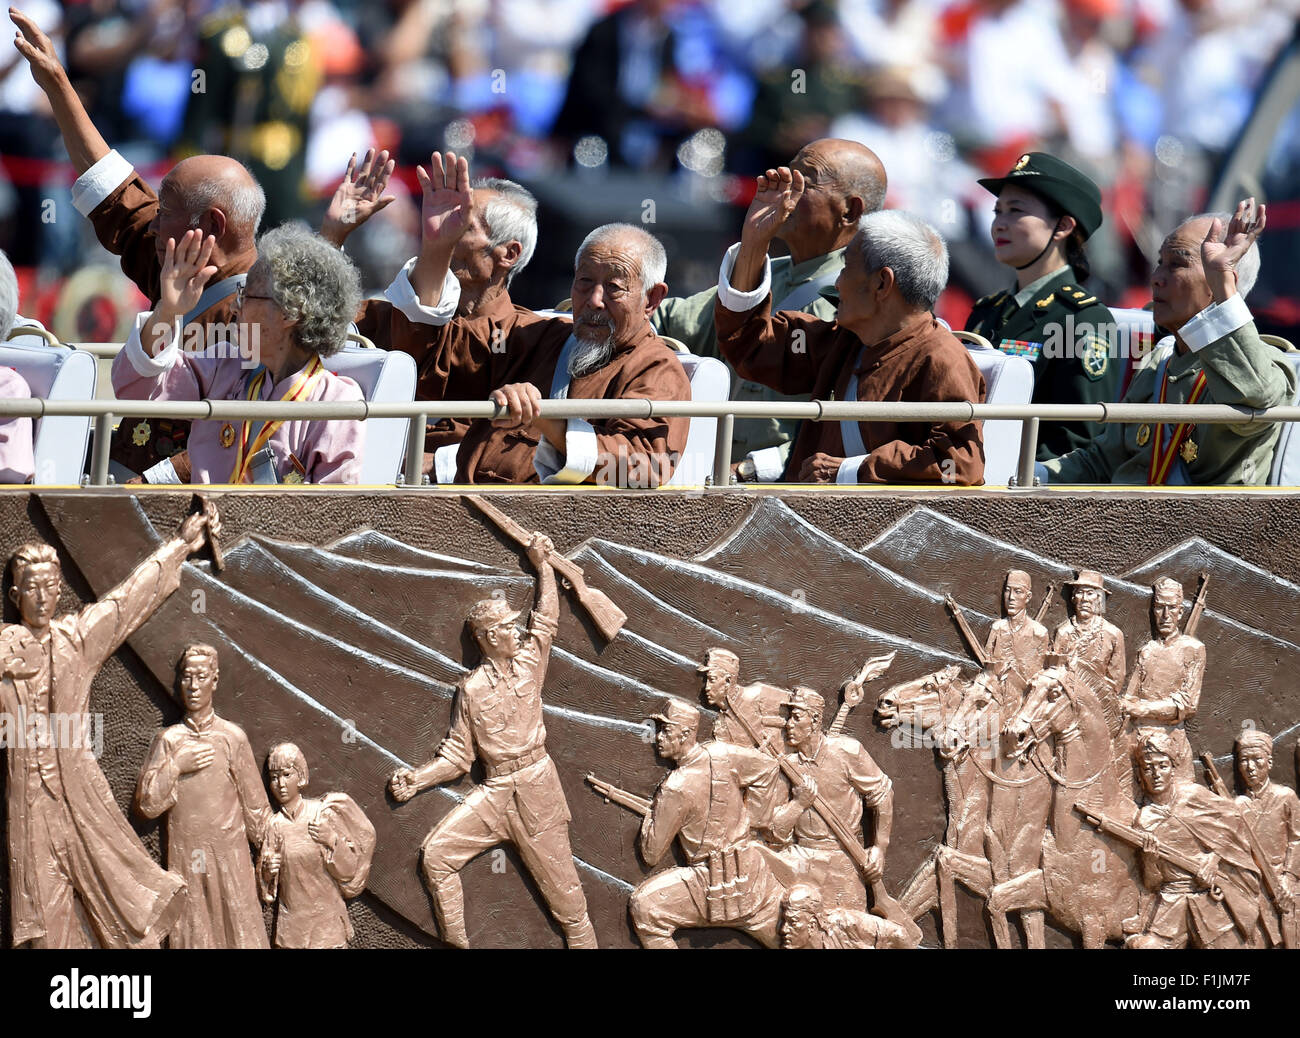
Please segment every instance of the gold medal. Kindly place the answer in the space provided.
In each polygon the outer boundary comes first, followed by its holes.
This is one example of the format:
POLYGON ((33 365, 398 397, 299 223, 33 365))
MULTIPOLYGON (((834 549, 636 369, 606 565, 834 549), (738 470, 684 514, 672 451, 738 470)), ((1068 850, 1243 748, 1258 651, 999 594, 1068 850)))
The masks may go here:
POLYGON ((235 443, 235 431, 233 427, 230 423, 224 423, 220 432, 219 439, 220 445, 224 448, 229 448, 235 443))
POLYGON ((1143 424, 1138 429, 1136 437, 1136 442, 1139 447, 1145 446, 1149 441, 1151 434, 1151 429, 1149 425, 1143 424))
POLYGON ((148 443, 151 433, 151 428, 148 420, 142 420, 135 425, 132 434, 132 439, 134 444, 138 446, 143 446, 148 443))
POLYGON ((1189 464, 1196 460, 1198 453, 1198 448, 1194 441, 1188 438, 1184 443, 1180 450, 1180 454, 1183 460, 1189 464))

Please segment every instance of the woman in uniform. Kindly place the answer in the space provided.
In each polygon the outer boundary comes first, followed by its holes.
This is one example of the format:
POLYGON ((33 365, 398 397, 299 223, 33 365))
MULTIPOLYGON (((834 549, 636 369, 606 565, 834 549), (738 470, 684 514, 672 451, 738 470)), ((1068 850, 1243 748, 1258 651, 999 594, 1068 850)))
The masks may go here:
MULTIPOLYGON (((1118 398, 1123 367, 1113 346, 1117 341, 1112 313, 1081 285, 1090 271, 1083 245, 1102 222, 1100 189, 1087 177, 1056 157, 1035 151, 1022 156, 1006 177, 980 179, 979 184, 998 196, 991 230, 996 259, 1016 273, 1016 286, 977 301, 965 329, 979 333, 1004 353, 1027 358, 1034 366, 1033 403, 1065 404, 1111 402, 1118 398)), ((1086 444, 1102 427, 1094 422, 1043 422, 1040 427, 1037 460, 1046 460, 1086 444)))

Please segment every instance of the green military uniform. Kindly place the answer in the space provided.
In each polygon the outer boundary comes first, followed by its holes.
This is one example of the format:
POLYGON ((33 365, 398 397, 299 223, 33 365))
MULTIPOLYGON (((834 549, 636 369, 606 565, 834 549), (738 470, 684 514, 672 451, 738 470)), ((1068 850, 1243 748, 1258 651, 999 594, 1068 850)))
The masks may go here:
POLYGON ((267 209, 261 225, 267 228, 303 215, 308 205, 303 189, 306 162, 306 139, 310 108, 322 82, 319 56, 313 56, 310 42, 292 16, 255 36, 246 19, 242 4, 224 5, 200 23, 195 65, 202 78, 195 80, 178 149, 182 155, 205 153, 225 154, 244 161, 267 195, 267 209))
MULTIPOLYGON (((1134 377, 1124 398, 1125 403, 1156 403, 1162 381, 1166 381, 1165 403, 1187 403, 1204 372, 1205 384, 1194 402, 1262 409, 1291 403, 1296 397, 1296 375, 1276 348, 1262 342, 1243 302, 1228 302, 1245 321, 1198 350, 1180 354, 1166 341, 1149 356, 1134 377)), ((1276 423, 1206 424, 1191 427, 1177 451, 1165 484, 1264 484, 1268 479, 1280 428, 1276 423)), ((1043 464, 1051 483, 1094 483, 1147 484, 1156 443, 1168 454, 1172 427, 1158 424, 1108 424, 1091 444, 1043 464)), ((1204 311, 1180 330, 1185 341, 1191 342, 1193 326, 1212 311, 1204 311)), ((1220 331, 1237 321, 1220 322, 1220 331)))
MULTIPOLYGON (((1033 403, 1063 404, 1113 402, 1119 394, 1123 366, 1112 354, 1111 344, 1118 342, 1112 313, 1098 299, 1078 286, 1068 265, 1042 277, 1014 294, 1007 291, 982 298, 975 304, 965 329, 980 334, 1005 353, 1026 357, 1034 367, 1033 403)), ((1042 422, 1037 457, 1040 462, 1086 445, 1102 430, 1097 423, 1069 422, 1042 422)))
MULTIPOLYGON (((798 309, 828 322, 835 321, 838 298, 833 286, 844 263, 844 252, 842 248, 796 264, 787 256, 771 260, 773 310, 798 309)), ((660 334, 678 339, 697 355, 720 358, 714 321, 717 286, 689 297, 666 299, 652 315, 652 324, 660 334)), ((780 479, 798 428, 798 419, 737 419, 733 425, 732 462, 738 462, 757 450, 776 449, 769 459, 770 480, 780 479)), ((786 396, 759 384, 738 378, 733 371, 731 399, 747 401, 806 401, 808 395, 786 396)))

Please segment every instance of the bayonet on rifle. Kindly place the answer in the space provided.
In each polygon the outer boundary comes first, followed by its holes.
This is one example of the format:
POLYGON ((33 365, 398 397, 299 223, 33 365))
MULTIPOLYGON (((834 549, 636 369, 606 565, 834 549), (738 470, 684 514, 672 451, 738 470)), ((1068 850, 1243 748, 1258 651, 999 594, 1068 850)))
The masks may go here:
POLYGON ((585 778, 595 791, 608 802, 618 804, 643 817, 649 814, 651 806, 651 800, 632 793, 596 778, 594 774, 588 773, 585 778))

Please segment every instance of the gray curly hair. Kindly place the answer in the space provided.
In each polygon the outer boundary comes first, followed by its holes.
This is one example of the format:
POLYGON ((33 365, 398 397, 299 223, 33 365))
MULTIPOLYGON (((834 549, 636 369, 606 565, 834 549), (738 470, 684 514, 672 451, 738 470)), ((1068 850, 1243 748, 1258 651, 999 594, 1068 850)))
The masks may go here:
POLYGON ((298 346, 328 358, 345 346, 347 330, 361 302, 360 278, 357 269, 345 255, 300 223, 287 223, 265 233, 258 241, 258 259, 247 275, 250 290, 269 295, 286 317, 297 322, 293 331, 298 346))

